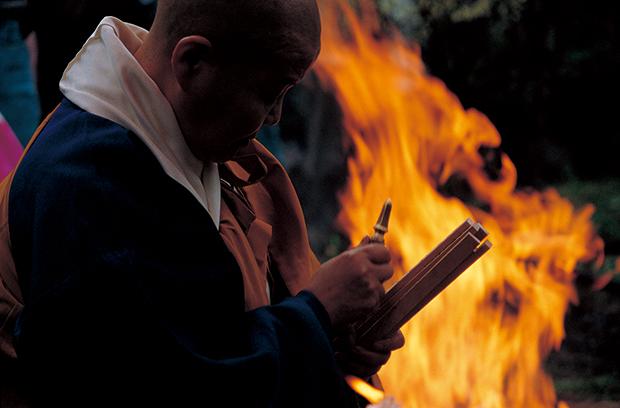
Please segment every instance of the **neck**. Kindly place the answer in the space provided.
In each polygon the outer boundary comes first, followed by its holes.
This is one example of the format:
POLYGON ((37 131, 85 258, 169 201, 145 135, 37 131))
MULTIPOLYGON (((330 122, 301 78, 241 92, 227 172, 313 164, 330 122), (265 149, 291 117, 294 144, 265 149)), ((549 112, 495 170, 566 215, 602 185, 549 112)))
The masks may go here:
POLYGON ((142 67, 148 76, 153 80, 169 103, 174 112, 183 135, 191 150, 191 144, 187 142, 183 125, 183 121, 178 116, 182 109, 178 109, 180 105, 179 90, 178 84, 174 80, 174 76, 170 63, 166 64, 160 63, 163 61, 170 61, 170 57, 166 50, 157 45, 165 43, 151 33, 146 36, 145 40, 139 48, 134 52, 134 57, 142 67))
POLYGON ((156 41, 154 41, 152 34, 148 34, 142 44, 133 55, 137 61, 142 67, 150 78, 156 83, 164 95, 168 98, 166 79, 167 78, 166 71, 170 68, 166 65, 160 62, 165 59, 165 53, 155 45, 156 41))

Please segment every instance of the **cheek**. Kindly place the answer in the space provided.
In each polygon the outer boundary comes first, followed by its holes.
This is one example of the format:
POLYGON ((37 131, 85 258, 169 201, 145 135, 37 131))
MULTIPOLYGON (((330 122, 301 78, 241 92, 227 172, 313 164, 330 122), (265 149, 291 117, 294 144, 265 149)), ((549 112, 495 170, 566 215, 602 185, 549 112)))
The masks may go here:
POLYGON ((258 104, 252 104, 245 101, 245 103, 240 103, 230 111, 229 120, 232 128, 241 136, 246 137, 258 132, 266 118, 267 114, 265 107, 258 104))
POLYGON ((199 124, 198 132, 203 135, 203 141, 219 146, 224 146, 237 143, 241 139, 254 136, 263 124, 268 114, 267 108, 263 102, 258 100, 249 90, 239 87, 230 86, 227 90, 219 89, 217 93, 210 93, 210 97, 206 97, 196 102, 192 108, 194 123, 199 124))

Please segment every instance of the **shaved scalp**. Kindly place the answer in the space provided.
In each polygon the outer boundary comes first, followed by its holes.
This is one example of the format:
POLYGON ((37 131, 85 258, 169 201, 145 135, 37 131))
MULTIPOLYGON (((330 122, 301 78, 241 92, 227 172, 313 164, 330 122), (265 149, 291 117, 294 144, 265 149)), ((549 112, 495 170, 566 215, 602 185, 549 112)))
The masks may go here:
MULTIPOLYGON (((309 65, 307 49, 312 48, 318 50, 320 39, 320 20, 315 0, 159 0, 157 14, 151 32, 166 43, 166 51, 171 52, 178 40, 191 35, 199 35, 205 37, 212 43, 214 51, 230 60, 243 61, 247 59, 258 62, 262 59, 293 61, 295 65, 305 66, 309 65), (294 60, 297 55, 299 60, 294 60)), ((316 53, 310 52, 311 57, 316 57, 316 53)))

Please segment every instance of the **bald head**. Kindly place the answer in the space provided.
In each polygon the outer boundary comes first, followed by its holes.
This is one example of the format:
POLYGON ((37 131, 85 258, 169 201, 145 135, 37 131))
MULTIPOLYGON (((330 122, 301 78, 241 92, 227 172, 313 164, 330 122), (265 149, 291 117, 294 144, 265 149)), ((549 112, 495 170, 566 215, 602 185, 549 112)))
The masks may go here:
POLYGON ((247 145, 263 125, 273 125, 280 120, 284 96, 304 75, 318 54, 320 43, 320 18, 315 0, 159 0, 155 21, 143 44, 134 55, 150 77, 155 81, 173 109, 186 141, 195 156, 204 161, 224 161, 230 159, 242 146, 247 145))
POLYGON ((295 61, 300 67, 309 65, 308 57, 315 58, 320 44, 320 18, 315 0, 159 0, 157 15, 151 32, 161 38, 166 45, 167 50, 171 51, 179 40, 187 36, 198 35, 205 37, 212 43, 214 51, 224 58, 245 62, 251 60, 259 62, 270 57, 295 61))

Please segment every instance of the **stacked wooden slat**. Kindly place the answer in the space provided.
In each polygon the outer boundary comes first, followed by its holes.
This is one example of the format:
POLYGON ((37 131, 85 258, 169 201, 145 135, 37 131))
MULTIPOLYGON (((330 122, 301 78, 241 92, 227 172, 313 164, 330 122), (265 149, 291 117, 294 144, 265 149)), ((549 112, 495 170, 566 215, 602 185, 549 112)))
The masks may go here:
POLYGON ((398 330, 453 281, 492 247, 491 241, 486 240, 488 234, 481 224, 475 223, 472 219, 467 219, 391 288, 384 296, 375 310, 365 319, 355 327, 355 333, 360 343, 369 343, 387 337, 398 330))

